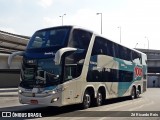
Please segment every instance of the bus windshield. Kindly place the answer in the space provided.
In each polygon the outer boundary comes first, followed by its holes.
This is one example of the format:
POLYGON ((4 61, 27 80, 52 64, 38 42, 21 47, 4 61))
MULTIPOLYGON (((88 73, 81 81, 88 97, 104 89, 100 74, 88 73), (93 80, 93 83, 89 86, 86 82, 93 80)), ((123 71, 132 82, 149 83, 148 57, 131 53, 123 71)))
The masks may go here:
POLYGON ((27 62, 31 60, 25 61, 24 62, 24 63, 22 67, 21 75, 23 79, 22 84, 21 82, 21 86, 25 87, 30 88, 34 87, 35 85, 43 87, 41 86, 49 86, 58 85, 60 83, 61 79, 61 69, 62 69, 61 65, 55 65, 53 59, 51 58, 47 58, 49 59, 42 59, 34 60, 35 65, 30 65, 26 64, 27 62))
POLYGON ((64 46, 68 39, 70 28, 71 27, 67 27, 59 28, 58 27, 56 28, 46 29, 38 31, 33 35, 27 47, 27 49, 43 48, 58 46, 64 46))

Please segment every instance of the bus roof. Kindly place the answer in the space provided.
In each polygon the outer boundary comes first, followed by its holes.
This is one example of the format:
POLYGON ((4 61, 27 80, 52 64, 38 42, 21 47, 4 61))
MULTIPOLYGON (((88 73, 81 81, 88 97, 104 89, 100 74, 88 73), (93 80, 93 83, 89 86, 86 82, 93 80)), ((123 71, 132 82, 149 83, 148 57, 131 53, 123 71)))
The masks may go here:
POLYGON ((99 36, 108 40, 112 42, 122 46, 131 50, 137 52, 141 54, 145 54, 144 55, 146 54, 142 52, 133 48, 130 48, 126 46, 116 42, 111 40, 107 38, 102 35, 100 35, 94 32, 95 35, 98 36, 99 36))
POLYGON ((93 31, 86 28, 74 25, 64 25, 62 26, 56 26, 42 29, 36 31, 36 32, 39 31, 46 30, 54 28, 62 28, 66 27, 74 29, 77 28, 75 29, 80 29, 85 30, 89 32, 92 32, 95 36, 99 36, 108 40, 112 42, 127 48, 133 51, 137 52, 141 54, 146 54, 142 52, 132 48, 130 48, 126 46, 111 40, 105 37, 104 36, 97 33, 93 31))

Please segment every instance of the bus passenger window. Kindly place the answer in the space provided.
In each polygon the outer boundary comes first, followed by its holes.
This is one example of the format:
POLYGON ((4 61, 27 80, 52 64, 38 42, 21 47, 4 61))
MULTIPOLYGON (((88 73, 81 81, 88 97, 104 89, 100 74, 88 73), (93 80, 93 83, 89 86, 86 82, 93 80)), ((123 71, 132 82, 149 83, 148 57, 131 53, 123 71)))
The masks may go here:
POLYGON ((70 80, 74 78, 76 78, 76 66, 66 66, 65 69, 65 73, 64 80, 66 81, 70 80))
POLYGON ((132 58, 133 62, 136 62, 140 64, 142 63, 142 59, 141 54, 140 54, 136 52, 132 52, 132 58))
POLYGON ((83 64, 73 64, 75 65, 71 64, 73 65, 66 65, 65 68, 64 81, 66 81, 76 78, 80 76, 82 70, 83 64))
POLYGON ((107 41, 108 46, 107 49, 107 55, 113 57, 114 56, 113 51, 113 43, 111 41, 107 41))
POLYGON ((119 58, 119 51, 120 53, 119 49, 119 45, 114 43, 114 50, 115 56, 113 57, 119 58))
POLYGON ((92 34, 89 32, 77 29, 76 28, 73 32, 72 38, 69 42, 69 46, 72 47, 83 49, 87 49, 89 45, 92 34))

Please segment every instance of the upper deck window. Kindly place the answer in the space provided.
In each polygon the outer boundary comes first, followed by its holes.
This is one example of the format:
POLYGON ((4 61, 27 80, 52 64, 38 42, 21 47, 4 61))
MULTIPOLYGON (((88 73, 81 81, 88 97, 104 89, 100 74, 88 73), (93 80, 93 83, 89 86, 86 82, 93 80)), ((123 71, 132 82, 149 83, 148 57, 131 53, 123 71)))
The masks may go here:
POLYGON ((68 39, 70 29, 66 27, 67 28, 54 28, 41 30, 36 32, 32 37, 27 47, 29 49, 39 48, 43 48, 55 46, 64 46, 66 42, 68 39))
POLYGON ((71 39, 68 46, 71 47, 83 49, 88 49, 89 44, 92 36, 92 33, 91 32, 79 29, 74 29, 72 35, 71 39))

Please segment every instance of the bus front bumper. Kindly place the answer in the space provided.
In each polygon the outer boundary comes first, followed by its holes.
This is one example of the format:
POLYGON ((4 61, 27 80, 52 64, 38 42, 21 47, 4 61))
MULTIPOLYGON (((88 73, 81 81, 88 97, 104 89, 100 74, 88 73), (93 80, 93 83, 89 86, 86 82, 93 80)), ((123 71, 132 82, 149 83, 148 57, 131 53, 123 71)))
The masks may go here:
POLYGON ((55 94, 51 95, 53 94, 46 96, 35 96, 37 95, 33 96, 35 95, 31 96, 26 96, 22 94, 19 94, 19 101, 21 104, 25 104, 40 105, 54 106, 58 106, 58 107, 62 106, 62 104, 60 94, 55 94))

